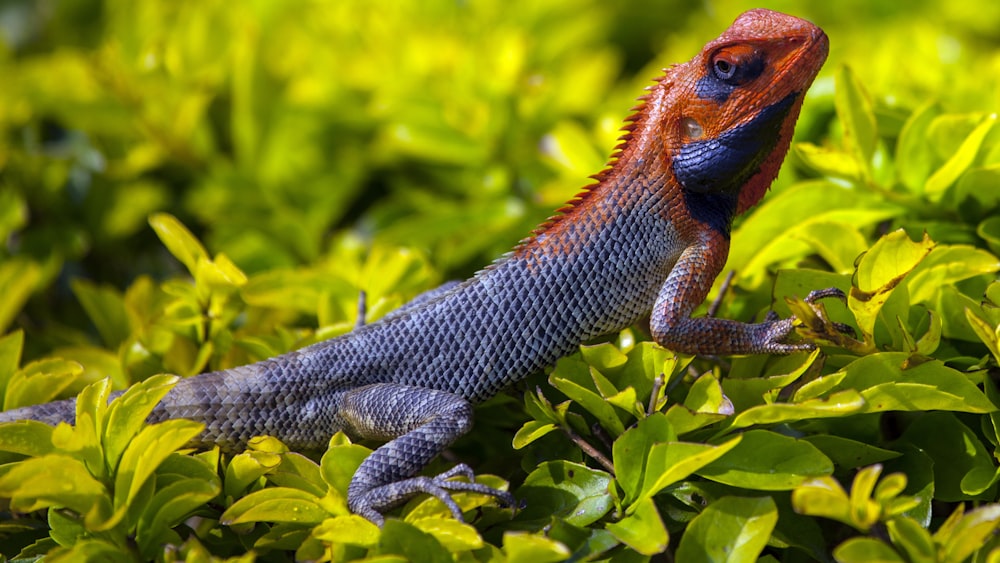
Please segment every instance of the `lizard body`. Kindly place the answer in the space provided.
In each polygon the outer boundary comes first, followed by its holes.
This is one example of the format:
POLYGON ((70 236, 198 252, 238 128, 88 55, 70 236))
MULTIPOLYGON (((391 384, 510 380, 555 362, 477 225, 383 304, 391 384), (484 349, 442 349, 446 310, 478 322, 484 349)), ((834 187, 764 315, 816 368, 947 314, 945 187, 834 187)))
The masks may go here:
MULTIPOLYGON (((752 324, 713 318, 690 318, 726 262, 732 218, 756 203, 770 186, 786 153, 804 94, 827 56, 827 38, 819 28, 804 20, 764 10, 748 11, 690 62, 671 67, 641 100, 608 169, 595 177, 597 181, 519 246, 469 280, 346 335, 253 364, 181 380, 154 410, 150 422, 182 417, 206 424, 198 442, 236 450, 256 435, 274 435, 294 449, 322 449, 336 430, 360 438, 390 440, 362 463, 350 486, 348 504, 354 512, 380 523, 383 511, 420 491, 437 496, 462 517, 447 492, 461 490, 487 493, 511 503, 511 495, 476 484, 446 480, 453 475, 472 475, 464 465, 437 477, 413 477, 438 453, 471 426, 472 406, 574 350, 581 342, 628 327, 648 315, 654 340, 676 351, 697 354, 787 353, 812 346, 782 342, 792 330, 791 318, 752 324)), ((29 418, 51 423, 73 420, 73 400, 3 412, 0 422, 29 418)))

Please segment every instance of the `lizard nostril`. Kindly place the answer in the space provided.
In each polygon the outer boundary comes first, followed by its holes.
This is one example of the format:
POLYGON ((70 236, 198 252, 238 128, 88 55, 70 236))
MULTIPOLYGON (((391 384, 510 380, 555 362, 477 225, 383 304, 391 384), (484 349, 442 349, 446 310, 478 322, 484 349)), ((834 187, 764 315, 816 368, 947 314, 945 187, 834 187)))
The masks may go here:
POLYGON ((682 123, 686 136, 691 139, 698 139, 702 137, 704 133, 702 126, 694 119, 690 117, 686 117, 682 119, 682 123))

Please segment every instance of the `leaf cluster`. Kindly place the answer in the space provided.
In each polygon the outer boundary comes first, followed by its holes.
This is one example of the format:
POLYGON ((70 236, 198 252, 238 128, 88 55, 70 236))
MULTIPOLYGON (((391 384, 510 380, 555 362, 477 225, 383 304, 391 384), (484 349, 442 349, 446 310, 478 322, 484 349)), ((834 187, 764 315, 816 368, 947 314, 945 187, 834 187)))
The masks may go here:
POLYGON ((17 18, 45 18, 45 33, 21 37, 2 26, 0 109, 0 348, 0 395, 5 409, 77 395, 77 426, 22 423, 0 426, 0 553, 9 559, 191 560, 638 561, 996 561, 1000 556, 1000 397, 996 377, 1000 356, 1000 128, 990 110, 1000 101, 982 78, 998 69, 987 45, 1000 16, 991 5, 905 6, 879 2, 841 2, 836 13, 815 5, 810 14, 833 38, 832 60, 809 94, 791 153, 772 193, 736 225, 729 266, 738 274, 712 297, 724 317, 750 321, 770 309, 799 318, 798 336, 824 342, 820 351, 786 357, 684 358, 651 344, 640 326, 586 346, 531 382, 521 401, 502 396, 480 408, 477 426, 452 452, 487 473, 479 481, 512 491, 526 506, 515 513, 474 495, 455 496, 469 524, 457 523, 436 499, 419 497, 394 512, 382 530, 348 513, 343 498, 352 472, 370 450, 339 435, 311 458, 264 437, 235 455, 185 449, 199 427, 188 421, 142 422, 175 379, 263 359, 352 330, 363 290, 372 321, 447 277, 465 274, 507 249, 602 166, 630 101, 660 66, 686 58, 746 5, 719 1, 727 16, 713 22, 689 5, 668 1, 654 10, 631 2, 397 2, 394 10, 376 10, 364 2, 134 3, 69 0, 45 15, 30 2, 17 18), (841 288, 849 298, 814 309, 797 297, 826 286, 841 288), (927 27, 927 9, 948 21, 951 36, 927 27), (660 61, 649 46, 670 35, 660 61), (853 327, 853 336, 834 330, 832 321, 853 327))

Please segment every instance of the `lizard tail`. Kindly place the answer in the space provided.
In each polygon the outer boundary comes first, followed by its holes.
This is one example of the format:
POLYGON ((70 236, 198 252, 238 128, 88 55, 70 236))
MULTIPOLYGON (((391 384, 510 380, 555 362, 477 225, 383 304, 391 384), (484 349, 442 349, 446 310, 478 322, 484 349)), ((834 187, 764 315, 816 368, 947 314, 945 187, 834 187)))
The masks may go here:
POLYGON ((34 420, 48 424, 55 425, 61 422, 74 423, 76 413, 76 398, 18 408, 0 413, 0 423, 24 420, 34 420))

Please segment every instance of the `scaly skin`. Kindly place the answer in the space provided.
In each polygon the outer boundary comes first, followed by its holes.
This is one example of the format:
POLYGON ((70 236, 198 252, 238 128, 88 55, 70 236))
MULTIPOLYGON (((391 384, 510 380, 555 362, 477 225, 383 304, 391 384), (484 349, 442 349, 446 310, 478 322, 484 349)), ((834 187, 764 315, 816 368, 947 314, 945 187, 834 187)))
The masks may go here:
MULTIPOLYGON (((185 417, 206 424, 198 443, 238 450, 254 435, 273 435, 296 449, 322 448, 339 429, 359 438, 390 440, 362 463, 349 488, 349 506, 354 512, 381 524, 383 511, 420 491, 438 496, 461 518, 461 513, 447 492, 468 490, 491 494, 510 504, 511 495, 475 484, 445 480, 452 475, 472 475, 464 465, 437 477, 413 477, 438 453, 471 426, 472 406, 576 349, 579 344, 600 335, 624 329, 651 313, 651 333, 657 342, 675 351, 696 354, 786 353, 812 346, 782 342, 793 329, 790 319, 751 324, 715 318, 690 318, 726 262, 732 218, 755 204, 770 186, 786 153, 805 92, 825 60, 828 43, 823 31, 806 21, 763 9, 743 13, 733 25, 689 62, 670 68, 642 99, 609 168, 596 177, 597 181, 516 249, 469 280, 349 334, 258 363, 183 380, 160 403, 149 420, 185 417)), ((73 420, 73 400, 6 412, 0 420, 38 419, 50 423, 73 420)))

